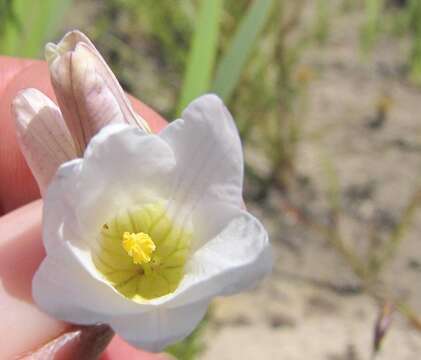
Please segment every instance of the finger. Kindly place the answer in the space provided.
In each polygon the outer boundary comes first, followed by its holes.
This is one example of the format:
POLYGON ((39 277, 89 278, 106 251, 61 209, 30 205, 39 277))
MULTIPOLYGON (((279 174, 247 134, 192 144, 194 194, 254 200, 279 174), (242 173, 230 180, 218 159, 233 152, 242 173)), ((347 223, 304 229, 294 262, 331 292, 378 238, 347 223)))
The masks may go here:
POLYGON ((167 121, 161 116, 148 106, 144 104, 132 96, 128 95, 133 107, 135 111, 143 117, 147 122, 153 133, 157 133, 167 125, 167 121))
POLYGON ((26 59, 17 59, 10 57, 0 56, 0 94, 3 92, 4 88, 16 74, 26 67, 34 62, 34 60, 26 59))
POLYGON ((122 359, 139 360, 167 360, 170 358, 166 356, 158 354, 153 354, 138 350, 134 348, 125 342, 118 336, 114 336, 114 337, 110 344, 107 348, 105 352, 101 357, 100 360, 118 360, 122 359))
MULTIPOLYGON (((12 76, 6 76, 7 83, 3 84, 3 90, 0 94, 0 210, 3 214, 40 197, 39 191, 35 181, 19 149, 16 136, 15 125, 11 113, 11 101, 19 90, 29 87, 36 87, 50 96, 52 95, 51 87, 49 84, 49 78, 46 66, 41 61, 34 61, 28 65, 21 67, 17 71, 15 67, 12 76)), ((14 62, 10 59, 0 58, 0 71, 7 71, 7 66, 14 62)))
POLYGON ((37 201, 10 213, 0 218, 0 277, 1 281, 0 290, 1 317, 0 326, 0 359, 7 359, 30 349, 34 349, 39 347, 67 329, 68 325, 50 318, 35 307, 32 302, 31 291, 31 283, 33 274, 45 255, 41 242, 41 201, 37 201))
MULTIPOLYGON (((12 100, 20 90, 30 87, 39 89, 55 101, 55 98, 49 78, 48 68, 45 62, 41 61, 25 61, 4 57, 0 57, 0 74, 3 74, 0 80, 0 215, 8 212, 31 201, 39 198, 39 191, 35 181, 21 153, 17 143, 15 125, 11 113, 10 108, 12 100)), ((147 106, 143 104, 137 99, 129 97, 135 109, 149 124, 154 131, 158 131, 167 124, 163 118, 147 106)))

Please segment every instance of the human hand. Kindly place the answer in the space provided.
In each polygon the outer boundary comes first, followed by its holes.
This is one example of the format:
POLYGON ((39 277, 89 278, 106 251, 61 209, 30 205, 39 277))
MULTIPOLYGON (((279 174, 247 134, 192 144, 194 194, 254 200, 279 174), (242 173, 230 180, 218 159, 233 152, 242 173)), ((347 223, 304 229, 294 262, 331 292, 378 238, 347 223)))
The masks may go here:
MULTIPOLYGON (((55 101, 54 93, 50 83, 47 65, 43 61, 22 60, 0 56, 0 281, 0 330, 2 335, 0 341, 0 358, 30 358, 30 354, 35 351, 51 351, 47 355, 54 359, 88 359, 93 357, 104 349, 113 334, 104 326, 77 327, 56 320, 41 312, 33 303, 31 293, 31 285, 32 277, 45 255, 41 239, 41 216, 42 202, 37 185, 21 153, 17 142, 14 121, 11 114, 10 103, 19 90, 30 87, 38 88, 55 101)), ((163 359, 163 357, 138 351, 128 345, 118 337, 114 337, 101 359, 105 360, 120 359, 135 359, 144 360, 163 359)), ((160 116, 137 100, 132 98, 133 107, 149 124, 153 131, 161 129, 166 123, 160 116)))

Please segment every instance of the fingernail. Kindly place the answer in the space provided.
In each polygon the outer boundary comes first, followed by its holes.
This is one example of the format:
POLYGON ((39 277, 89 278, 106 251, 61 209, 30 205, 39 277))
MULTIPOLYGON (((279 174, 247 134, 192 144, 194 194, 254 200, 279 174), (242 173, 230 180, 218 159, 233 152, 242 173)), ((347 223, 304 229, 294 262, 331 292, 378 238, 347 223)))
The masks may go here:
POLYGON ((114 335, 114 333, 108 325, 102 324, 99 325, 79 327, 63 334, 46 344, 36 351, 32 353, 20 358, 22 360, 69 360, 73 359, 84 360, 91 360, 98 359, 109 343, 114 335))

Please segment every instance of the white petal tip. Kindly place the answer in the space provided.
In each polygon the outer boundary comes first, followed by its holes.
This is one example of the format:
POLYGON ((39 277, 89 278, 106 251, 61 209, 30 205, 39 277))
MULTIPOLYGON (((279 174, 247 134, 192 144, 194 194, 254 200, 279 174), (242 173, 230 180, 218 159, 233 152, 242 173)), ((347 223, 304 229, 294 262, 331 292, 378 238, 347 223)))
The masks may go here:
POLYGON ((57 57, 62 55, 69 51, 73 51, 78 43, 85 43, 92 47, 93 47, 92 43, 87 36, 78 30, 72 30, 65 34, 58 44, 50 43, 46 43, 44 54, 48 64, 51 64, 57 57))
POLYGON ((222 105, 224 106, 223 100, 216 94, 212 93, 208 93, 198 97, 190 103, 189 107, 193 105, 206 104, 213 103, 211 104, 218 105, 222 105))
POLYGON ((226 107, 222 99, 218 95, 211 93, 205 94, 193 100, 183 111, 181 116, 183 119, 190 116, 188 114, 192 112, 192 111, 202 116, 208 115, 212 111, 219 111, 223 109, 224 112, 227 112, 226 107))
POLYGON ((223 103, 223 101, 217 94, 213 93, 208 93, 203 95, 198 98, 199 99, 210 101, 214 101, 219 103, 223 103))

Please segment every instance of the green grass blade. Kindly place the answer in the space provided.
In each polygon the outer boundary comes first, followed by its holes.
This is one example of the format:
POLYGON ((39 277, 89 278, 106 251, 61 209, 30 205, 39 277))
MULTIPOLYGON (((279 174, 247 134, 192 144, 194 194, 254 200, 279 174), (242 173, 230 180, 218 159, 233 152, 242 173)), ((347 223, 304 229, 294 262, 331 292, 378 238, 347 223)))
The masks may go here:
POLYGON ((382 11, 385 5, 385 0, 365 0, 365 16, 366 18, 362 28, 360 36, 361 38, 361 46, 364 53, 367 54, 372 48, 376 41, 379 34, 381 25, 382 17, 382 11))
POLYGON ((1 29, 0 38, 0 53, 13 56, 32 57, 38 57, 43 53, 43 49, 45 42, 51 39, 65 12, 71 3, 71 0, 35 0, 30 3, 26 0, 13 0, 10 11, 13 17, 6 20, 1 29))
POLYGON ((315 40, 321 45, 325 44, 327 39, 329 35, 330 17, 330 9, 329 4, 327 0, 317 0, 316 9, 316 19, 314 32, 315 40))
POLYGON ((219 25, 222 5, 222 0, 202 0, 201 3, 195 29, 193 36, 192 44, 188 59, 180 100, 177 109, 178 114, 191 100, 209 90, 210 86, 212 73, 218 44, 219 25))
POLYGON ((227 103, 240 79, 242 70, 251 54, 253 48, 260 33, 263 29, 269 17, 274 0, 255 0, 242 19, 238 29, 235 34, 228 49, 218 65, 212 90, 222 97, 227 103))

